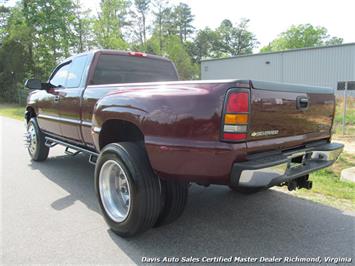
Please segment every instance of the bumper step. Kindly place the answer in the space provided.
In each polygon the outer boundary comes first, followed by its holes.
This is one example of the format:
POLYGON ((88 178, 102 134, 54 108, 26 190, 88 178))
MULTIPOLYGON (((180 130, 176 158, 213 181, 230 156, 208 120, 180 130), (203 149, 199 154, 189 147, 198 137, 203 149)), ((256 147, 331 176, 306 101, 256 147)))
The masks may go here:
POLYGON ((295 150, 277 155, 269 156, 262 158, 255 159, 244 162, 236 163, 233 166, 231 177, 231 184, 236 186, 251 187, 269 187, 281 184, 300 177, 305 176, 312 172, 325 168, 333 164, 343 150, 343 144, 335 143, 328 143, 320 146, 310 147, 295 150))

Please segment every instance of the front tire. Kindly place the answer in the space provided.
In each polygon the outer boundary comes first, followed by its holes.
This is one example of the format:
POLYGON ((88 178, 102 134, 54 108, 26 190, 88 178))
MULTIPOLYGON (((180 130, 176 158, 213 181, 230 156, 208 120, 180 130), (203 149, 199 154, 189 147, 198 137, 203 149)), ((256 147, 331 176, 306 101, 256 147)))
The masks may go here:
POLYGON ((45 139, 43 133, 41 132, 37 122, 36 118, 32 117, 28 123, 27 126, 27 141, 28 149, 27 147, 30 156, 33 161, 43 161, 47 159, 49 153, 49 149, 50 148, 45 145, 45 139))
POLYGON ((145 151, 143 147, 136 143, 125 142, 110 144, 104 147, 99 156, 95 170, 95 187, 100 207, 104 217, 110 228, 117 234, 123 237, 128 237, 136 235, 150 229, 156 222, 158 218, 160 209, 160 187, 158 177, 154 174, 145 151))

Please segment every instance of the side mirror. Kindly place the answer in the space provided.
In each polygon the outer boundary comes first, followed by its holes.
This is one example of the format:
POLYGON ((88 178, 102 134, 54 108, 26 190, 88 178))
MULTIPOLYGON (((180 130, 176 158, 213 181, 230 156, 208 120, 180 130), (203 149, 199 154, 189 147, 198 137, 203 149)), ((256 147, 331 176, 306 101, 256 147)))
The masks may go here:
POLYGON ((25 87, 26 87, 31 90, 39 90, 43 89, 41 81, 37 79, 27 79, 25 83, 25 87))

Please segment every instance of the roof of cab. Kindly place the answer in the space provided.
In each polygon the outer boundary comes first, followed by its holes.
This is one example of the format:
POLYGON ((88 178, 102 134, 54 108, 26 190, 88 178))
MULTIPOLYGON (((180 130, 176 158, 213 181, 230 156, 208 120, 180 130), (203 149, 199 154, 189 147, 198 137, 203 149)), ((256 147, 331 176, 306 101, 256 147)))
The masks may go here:
POLYGON ((74 59, 75 58, 83 55, 87 55, 92 54, 90 55, 103 54, 115 55, 132 56, 138 56, 154 59, 159 60, 170 61, 172 61, 167 58, 162 56, 155 55, 141 52, 125 51, 108 49, 94 49, 96 50, 92 50, 85 52, 73 55, 63 60, 61 63, 62 64, 69 61, 74 59), (141 55, 136 55, 133 53, 138 53, 141 55))
POLYGON ((154 59, 162 60, 166 61, 170 61, 168 58, 161 56, 151 54, 135 51, 123 51, 119 50, 103 49, 97 49, 99 50, 94 50, 87 53, 102 54, 120 55, 129 56, 139 56, 146 57, 154 59), (140 55, 135 55, 135 53, 139 54, 140 55))

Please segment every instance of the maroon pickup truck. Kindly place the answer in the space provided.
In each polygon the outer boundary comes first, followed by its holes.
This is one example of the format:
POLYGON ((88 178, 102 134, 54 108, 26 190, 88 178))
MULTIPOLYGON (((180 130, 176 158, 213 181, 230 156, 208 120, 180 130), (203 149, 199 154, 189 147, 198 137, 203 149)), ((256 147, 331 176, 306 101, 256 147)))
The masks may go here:
POLYGON ((218 184, 229 186, 234 192, 251 193, 277 185, 286 185, 291 190, 298 188, 311 188, 312 183, 308 179, 308 173, 330 166, 337 158, 344 147, 340 144, 330 142, 335 106, 334 90, 329 88, 275 83, 250 80, 179 81, 174 64, 165 58, 136 52, 123 52, 100 50, 73 56, 56 67, 46 83, 30 78, 25 86, 33 91, 29 94, 25 117, 27 122, 26 142, 29 153, 33 161, 42 161, 46 159, 50 148, 58 144, 66 147, 65 152, 72 155, 82 152, 89 155, 89 161, 95 165, 95 185, 98 199, 104 218, 113 231, 122 236, 133 236, 152 227, 169 223, 178 218, 182 213, 187 201, 189 183, 194 182, 201 185, 218 184))

